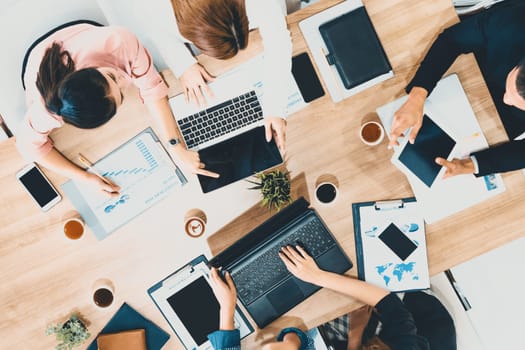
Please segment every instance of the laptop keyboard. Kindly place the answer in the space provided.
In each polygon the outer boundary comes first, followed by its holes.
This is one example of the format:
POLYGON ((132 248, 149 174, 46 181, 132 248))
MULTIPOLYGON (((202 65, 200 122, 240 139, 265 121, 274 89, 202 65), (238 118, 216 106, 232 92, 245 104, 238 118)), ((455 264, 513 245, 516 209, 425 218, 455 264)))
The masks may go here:
POLYGON ((299 245, 305 249, 312 257, 318 257, 336 244, 332 237, 321 222, 316 216, 311 216, 306 222, 302 222, 300 227, 292 228, 293 232, 286 232, 285 237, 281 237, 271 242, 271 247, 263 247, 266 251, 241 269, 232 273, 232 276, 238 289, 238 294, 247 305, 251 303, 262 295, 277 283, 285 278, 288 274, 286 267, 278 255, 280 248, 286 245, 299 245))
POLYGON ((249 92, 189 116, 178 121, 178 124, 184 138, 186 144, 189 149, 193 148, 206 142, 263 119, 261 106, 254 90, 249 92))

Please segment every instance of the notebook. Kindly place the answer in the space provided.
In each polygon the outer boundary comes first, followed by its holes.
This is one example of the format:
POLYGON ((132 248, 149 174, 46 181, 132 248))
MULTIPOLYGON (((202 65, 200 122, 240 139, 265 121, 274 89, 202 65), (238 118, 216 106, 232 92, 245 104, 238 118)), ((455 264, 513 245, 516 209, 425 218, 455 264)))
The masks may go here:
POLYGON ((300 245, 314 258, 321 269, 339 273, 344 273, 353 266, 351 262, 321 219, 304 198, 300 198, 259 226, 210 261, 209 265, 229 271, 236 285, 238 298, 244 306, 258 326, 262 328, 298 304, 317 291, 320 287, 301 281, 290 274, 279 257, 278 252, 281 247, 288 245, 300 245))
MULTIPOLYGON (((124 303, 101 331, 99 335, 139 329, 144 329, 146 334, 146 346, 148 350, 160 350, 168 340, 170 336, 155 324, 143 316, 126 303, 124 303)), ((87 348, 87 350, 97 350, 97 340, 95 339, 87 348)))
POLYGON ((98 350, 120 350, 124 349, 129 350, 147 350, 146 345, 146 335, 144 329, 139 329, 135 330, 125 331, 115 333, 98 335, 97 342, 98 350))
POLYGON ((323 24, 319 27, 319 31, 323 39, 328 50, 326 57, 329 64, 335 66, 346 89, 350 89, 374 78, 387 73, 392 70, 390 64, 364 6, 363 6, 323 24))

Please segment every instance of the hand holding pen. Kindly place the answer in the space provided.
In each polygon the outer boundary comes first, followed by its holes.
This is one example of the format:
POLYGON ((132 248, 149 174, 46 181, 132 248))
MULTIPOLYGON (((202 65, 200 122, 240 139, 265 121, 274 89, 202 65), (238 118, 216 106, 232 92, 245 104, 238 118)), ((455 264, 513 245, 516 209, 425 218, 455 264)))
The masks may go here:
POLYGON ((87 167, 86 175, 85 180, 91 184, 91 185, 95 186, 105 194, 114 197, 119 195, 120 187, 101 175, 93 166, 93 164, 85 157, 81 154, 79 154, 78 159, 83 165, 87 167))

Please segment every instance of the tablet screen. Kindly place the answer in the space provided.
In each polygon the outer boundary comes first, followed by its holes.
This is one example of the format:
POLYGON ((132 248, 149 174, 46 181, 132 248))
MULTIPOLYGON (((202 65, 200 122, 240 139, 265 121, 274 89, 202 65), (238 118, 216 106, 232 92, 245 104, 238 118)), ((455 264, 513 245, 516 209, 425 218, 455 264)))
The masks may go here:
POLYGON ((207 341, 207 335, 219 329, 219 311, 220 307, 216 299, 210 286, 207 282, 204 277, 200 277, 181 290, 167 298, 168 303, 180 319, 194 340, 199 346, 207 341))
POLYGON ((377 237, 384 243, 403 261, 411 254, 417 249, 417 245, 410 240, 404 233, 400 231, 398 227, 392 223, 377 237))
POLYGON ((453 139, 426 115, 424 115, 422 126, 415 140, 414 144, 407 143, 400 155, 399 160, 424 183, 430 188, 441 169, 441 166, 435 163, 435 157, 441 157, 447 159, 454 147, 456 143, 453 139))

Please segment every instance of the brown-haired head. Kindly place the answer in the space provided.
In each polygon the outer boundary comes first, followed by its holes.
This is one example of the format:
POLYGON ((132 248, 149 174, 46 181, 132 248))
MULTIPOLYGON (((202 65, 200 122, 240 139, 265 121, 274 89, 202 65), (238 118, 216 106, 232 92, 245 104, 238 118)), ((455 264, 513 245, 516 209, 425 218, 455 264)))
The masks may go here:
POLYGON ((245 0, 171 0, 173 9, 176 17, 180 33, 187 39, 191 41, 201 52, 212 57, 220 59, 227 59, 236 55, 238 51, 246 48, 248 41, 248 34, 249 30, 245 4, 245 0))

